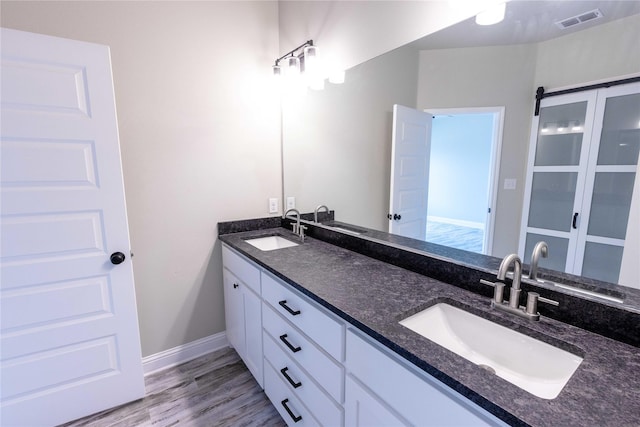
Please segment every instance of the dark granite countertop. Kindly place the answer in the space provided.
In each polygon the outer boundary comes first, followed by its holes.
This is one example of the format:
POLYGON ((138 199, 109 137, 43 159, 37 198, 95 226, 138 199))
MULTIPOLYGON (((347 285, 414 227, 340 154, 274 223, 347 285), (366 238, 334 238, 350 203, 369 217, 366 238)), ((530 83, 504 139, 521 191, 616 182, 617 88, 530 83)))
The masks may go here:
POLYGON ((484 296, 308 236, 303 245, 271 251, 262 251, 246 243, 244 239, 272 234, 294 235, 281 227, 221 235, 221 240, 379 342, 503 420, 513 425, 550 426, 640 426, 640 351, 634 346, 546 317, 535 323, 509 314, 490 309, 489 299, 484 296), (539 398, 482 369, 474 364, 400 325, 398 321, 431 305, 437 301, 446 301, 486 318, 578 354, 585 359, 556 399, 550 400, 539 398))

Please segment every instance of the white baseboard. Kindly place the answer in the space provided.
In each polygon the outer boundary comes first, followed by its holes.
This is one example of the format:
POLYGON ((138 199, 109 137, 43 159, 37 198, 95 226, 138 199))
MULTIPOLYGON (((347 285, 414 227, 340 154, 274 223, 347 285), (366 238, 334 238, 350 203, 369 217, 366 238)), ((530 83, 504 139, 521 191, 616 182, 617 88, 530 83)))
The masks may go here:
POLYGON ((219 333, 179 346, 142 358, 143 371, 145 376, 189 361, 201 356, 223 348, 229 345, 225 331, 219 333))

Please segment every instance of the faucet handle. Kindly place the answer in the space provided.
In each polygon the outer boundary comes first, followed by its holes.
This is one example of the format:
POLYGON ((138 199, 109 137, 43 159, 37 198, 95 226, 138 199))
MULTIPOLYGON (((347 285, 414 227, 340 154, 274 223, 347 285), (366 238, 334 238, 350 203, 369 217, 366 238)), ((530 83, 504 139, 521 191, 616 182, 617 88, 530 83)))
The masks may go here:
POLYGON ((504 296, 503 298, 505 284, 501 282, 491 282, 487 280, 483 279, 480 279, 480 283, 490 286, 494 287, 494 294, 493 301, 498 304, 501 304, 503 301, 504 296))
POLYGON ((527 295, 526 313, 533 315, 537 314, 537 306, 538 302, 541 302, 556 306, 559 306, 559 302, 549 299, 542 297, 536 292, 529 292, 527 295))

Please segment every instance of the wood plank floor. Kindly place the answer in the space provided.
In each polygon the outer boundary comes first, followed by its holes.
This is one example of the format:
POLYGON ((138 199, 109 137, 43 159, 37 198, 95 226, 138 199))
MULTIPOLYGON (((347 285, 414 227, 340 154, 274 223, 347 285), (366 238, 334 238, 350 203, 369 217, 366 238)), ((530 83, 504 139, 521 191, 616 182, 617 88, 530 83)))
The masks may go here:
POLYGON ((284 422, 235 351, 230 348, 225 348, 175 367, 145 377, 146 398, 65 424, 65 427, 89 426, 94 427, 123 427, 142 426, 147 427, 192 426, 196 427, 219 426, 285 426, 284 422))

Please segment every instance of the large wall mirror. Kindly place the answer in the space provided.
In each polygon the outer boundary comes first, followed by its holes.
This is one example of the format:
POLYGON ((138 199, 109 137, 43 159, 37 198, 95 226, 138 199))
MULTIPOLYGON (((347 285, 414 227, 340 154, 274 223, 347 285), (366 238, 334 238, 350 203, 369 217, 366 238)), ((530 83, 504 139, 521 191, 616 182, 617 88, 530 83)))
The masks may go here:
MULTIPOLYGON (((284 196, 295 197, 297 209, 308 213, 323 203, 336 212, 336 220, 386 232, 390 231, 389 214, 393 105, 398 104, 424 111, 437 111, 438 129, 449 129, 447 135, 466 129, 466 125, 444 123, 459 112, 480 113, 499 111, 500 120, 490 122, 501 138, 498 153, 485 155, 488 167, 498 165, 494 173, 490 170, 479 180, 491 181, 493 195, 479 209, 493 208, 490 213, 493 224, 489 246, 483 253, 498 257, 518 251, 527 165, 536 87, 551 90, 640 75, 640 55, 636 47, 640 36, 640 1, 513 1, 508 3, 505 21, 493 26, 479 27, 470 19, 358 65, 346 72, 346 82, 341 85, 327 84, 324 91, 309 91, 305 96, 283 98, 283 132, 284 196), (555 22, 598 9, 603 17, 563 29, 555 22)), ((453 185, 446 195, 453 202, 463 189, 478 181, 460 159, 469 153, 469 148, 459 147, 431 161, 449 173, 447 180, 453 185)), ((483 156, 472 154, 466 161, 472 162, 483 156)))

